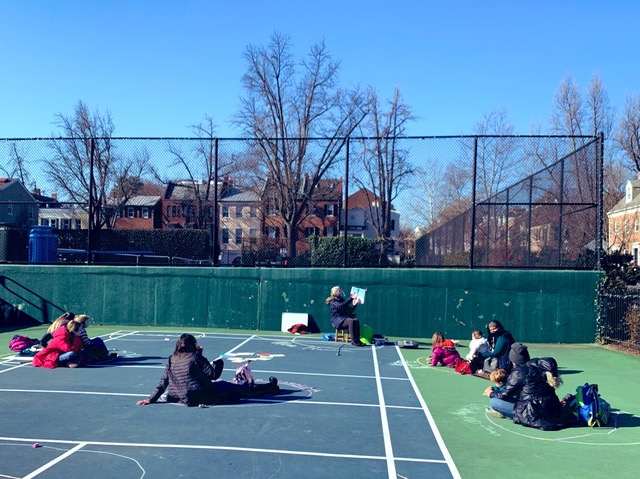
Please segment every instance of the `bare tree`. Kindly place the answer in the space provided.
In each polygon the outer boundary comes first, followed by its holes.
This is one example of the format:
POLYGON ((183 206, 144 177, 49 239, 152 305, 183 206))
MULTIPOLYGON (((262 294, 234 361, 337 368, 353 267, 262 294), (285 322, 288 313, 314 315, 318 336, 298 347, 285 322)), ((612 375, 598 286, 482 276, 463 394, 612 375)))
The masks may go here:
POLYGON ((72 116, 57 113, 55 124, 60 128, 63 135, 50 141, 53 156, 44 163, 45 172, 56 188, 64 194, 69 202, 81 205, 85 209, 89 209, 89 204, 93 203, 92 228, 97 229, 111 227, 116 215, 109 214, 115 207, 116 213, 135 192, 136 181, 130 181, 130 178, 140 178, 148 163, 148 155, 144 151, 136 153, 127 159, 117 154, 112 139, 114 128, 110 114, 102 115, 98 112, 91 114, 83 102, 79 101, 72 116), (119 192, 120 198, 114 198, 110 195, 115 190, 119 192), (90 170, 93 157, 93 171, 90 170))
POLYGON ((620 147, 628 157, 634 167, 635 171, 640 172, 640 95, 635 95, 626 97, 626 102, 619 128, 617 140, 620 147))
POLYGON ((332 60, 323 41, 313 45, 305 59, 297 63, 293 56, 289 37, 274 32, 267 47, 248 45, 244 55, 248 67, 242 79, 245 92, 235 122, 247 135, 257 139, 253 150, 258 162, 258 176, 268 179, 269 200, 283 221, 290 256, 295 257, 299 225, 315 189, 323 175, 340 159, 347 138, 358 126, 367 114, 365 101, 358 90, 346 91, 338 87, 339 63, 332 60), (312 137, 324 138, 312 145, 312 137))
MULTIPOLYGON (((229 176, 231 172, 240 173, 243 169, 235 160, 237 156, 226 154, 220 151, 216 151, 216 132, 217 126, 212 116, 205 115, 204 121, 190 127, 198 140, 194 142, 182 142, 168 141, 167 149, 172 159, 169 170, 174 174, 179 171, 184 175, 180 178, 174 178, 163 177, 156 168, 154 171, 154 175, 158 181, 167 184, 171 181, 180 180, 180 186, 190 191, 190 200, 196 203, 195 217, 191 219, 195 228, 203 228, 212 223, 212 217, 210 213, 211 203, 214 197, 216 172, 216 153, 218 157, 218 180, 222 180, 229 176)), ((217 193, 221 195, 221 189, 217 193)))
POLYGON ((355 183, 374 194, 369 202, 369 215, 379 239, 385 240, 388 247, 394 244, 391 240, 392 215, 392 204, 415 170, 408 157, 408 151, 402 147, 402 137, 405 133, 406 124, 414 119, 411 109, 403 100, 400 90, 396 87, 392 101, 388 101, 388 110, 383 110, 380 100, 375 90, 371 90, 368 97, 368 107, 370 114, 367 121, 362 123, 361 128, 363 136, 372 138, 362 140, 363 144, 359 162, 359 174, 353 176, 355 183))
POLYGON ((9 144, 9 154, 7 163, 1 166, 0 167, 0 172, 7 177, 17 179, 27 188, 32 188, 36 185, 32 181, 27 166, 27 164, 24 153, 19 150, 17 142, 14 141, 9 144))

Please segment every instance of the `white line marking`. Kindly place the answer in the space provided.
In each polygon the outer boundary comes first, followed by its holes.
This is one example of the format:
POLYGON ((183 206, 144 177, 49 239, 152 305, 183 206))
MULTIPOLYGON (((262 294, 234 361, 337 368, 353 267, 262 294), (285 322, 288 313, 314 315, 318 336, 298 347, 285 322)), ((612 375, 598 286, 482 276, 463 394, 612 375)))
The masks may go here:
MULTIPOLYGON (((337 458, 379 460, 387 460, 386 456, 327 453, 308 451, 255 448, 224 446, 171 444, 131 443, 88 441, 83 441, 78 447, 90 445, 117 447, 139 447, 177 449, 212 450, 234 451, 264 453, 299 456, 307 456, 337 458)), ((78 444, 78 441, 41 439, 33 438, 18 438, 0 437, 4 441, 37 442, 44 444, 48 443, 61 444, 78 444)), ((398 458, 398 460, 420 463, 446 463, 442 460, 416 458, 398 458)))
POLYGON ((393 451, 385 402, 377 357, 377 353, 375 348, 371 348, 373 359, 374 370, 376 379, 376 386, 378 394, 379 403, 379 407, 385 451, 386 460, 389 479, 396 479, 397 474, 394 460, 393 451))
POLYGON ((400 358, 414 390, 416 396, 421 404, 434 436, 437 442, 454 479, 461 479, 461 476, 449 452, 430 411, 411 374, 407 363, 401 353, 400 349, 396 344, 395 348, 400 358))
POLYGON ((77 446, 71 449, 57 458, 42 466, 26 476, 22 479, 31 479, 39 475, 40 473, 45 471, 54 465, 63 460, 85 446, 87 443, 78 443, 77 446))

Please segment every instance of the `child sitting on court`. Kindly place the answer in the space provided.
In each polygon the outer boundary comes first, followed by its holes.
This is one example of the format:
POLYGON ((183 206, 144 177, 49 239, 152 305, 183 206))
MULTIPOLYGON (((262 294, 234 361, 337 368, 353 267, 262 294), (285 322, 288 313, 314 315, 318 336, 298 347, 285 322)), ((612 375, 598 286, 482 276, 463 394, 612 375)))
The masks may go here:
POLYGON ((495 384, 491 388, 494 392, 504 391, 508 374, 505 369, 496 369, 490 373, 490 380, 495 384))
POLYGON ((434 344, 433 345, 433 352, 431 358, 431 366, 436 366, 440 364, 450 367, 454 367, 457 361, 461 360, 461 357, 455 346, 454 342, 450 340, 442 340, 444 341, 434 344))
POLYGON ((469 344, 470 351, 465 357, 466 361, 471 361, 477 355, 490 349, 487 343, 487 339, 483 337, 483 333, 480 329, 476 329, 472 331, 472 339, 469 344))

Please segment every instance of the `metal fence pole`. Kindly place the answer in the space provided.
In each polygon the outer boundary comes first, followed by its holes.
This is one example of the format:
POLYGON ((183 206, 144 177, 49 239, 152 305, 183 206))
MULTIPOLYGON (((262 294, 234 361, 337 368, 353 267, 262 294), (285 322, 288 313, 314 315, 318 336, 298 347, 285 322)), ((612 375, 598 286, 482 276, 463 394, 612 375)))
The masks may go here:
POLYGON ((214 202, 212 216, 213 216, 211 236, 212 234, 213 262, 213 266, 219 266, 219 252, 220 248, 218 242, 218 231, 219 227, 218 220, 218 183, 219 175, 218 177, 219 157, 219 139, 216 137, 214 145, 214 202))
POLYGON ((472 198, 472 212, 471 235, 470 262, 469 268, 474 269, 475 255, 476 217, 476 192, 477 170, 478 139, 476 136, 474 139, 473 170, 472 198))
POLYGON ((86 261, 88 265, 92 263, 91 258, 94 240, 94 229, 93 227, 95 211, 94 196, 95 185, 94 168, 95 138, 90 138, 90 170, 89 193, 89 210, 87 244, 87 257, 86 261))
POLYGON ((597 200, 598 198, 597 219, 596 244, 595 248, 596 254, 596 266, 598 270, 601 270, 603 231, 603 201, 604 189, 603 185, 604 169, 604 133, 600 131, 599 138, 600 143, 599 148, 599 156, 597 164, 597 176, 599 180, 598 183, 598 192, 597 200))
POLYGON ((345 198, 344 221, 344 228, 343 251, 343 267, 346 268, 348 263, 348 255, 347 251, 348 239, 348 216, 349 208, 348 204, 349 192, 349 173, 350 151, 350 138, 346 138, 346 150, 345 173, 345 198))

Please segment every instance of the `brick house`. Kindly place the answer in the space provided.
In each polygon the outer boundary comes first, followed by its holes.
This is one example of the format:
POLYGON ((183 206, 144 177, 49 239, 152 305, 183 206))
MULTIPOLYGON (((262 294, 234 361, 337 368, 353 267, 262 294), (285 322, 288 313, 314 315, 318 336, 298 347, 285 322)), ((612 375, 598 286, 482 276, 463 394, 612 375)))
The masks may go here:
POLYGON ((122 230, 145 230, 158 229, 162 227, 162 204, 160 196, 141 196, 131 197, 119 210, 118 215, 115 219, 113 229, 122 230))
POLYGON ((608 245, 609 251, 619 251, 623 253, 627 253, 633 256, 635 264, 639 264, 640 236, 640 173, 639 178, 634 180, 628 180, 625 187, 625 195, 611 210, 607 212, 609 231, 608 245))

